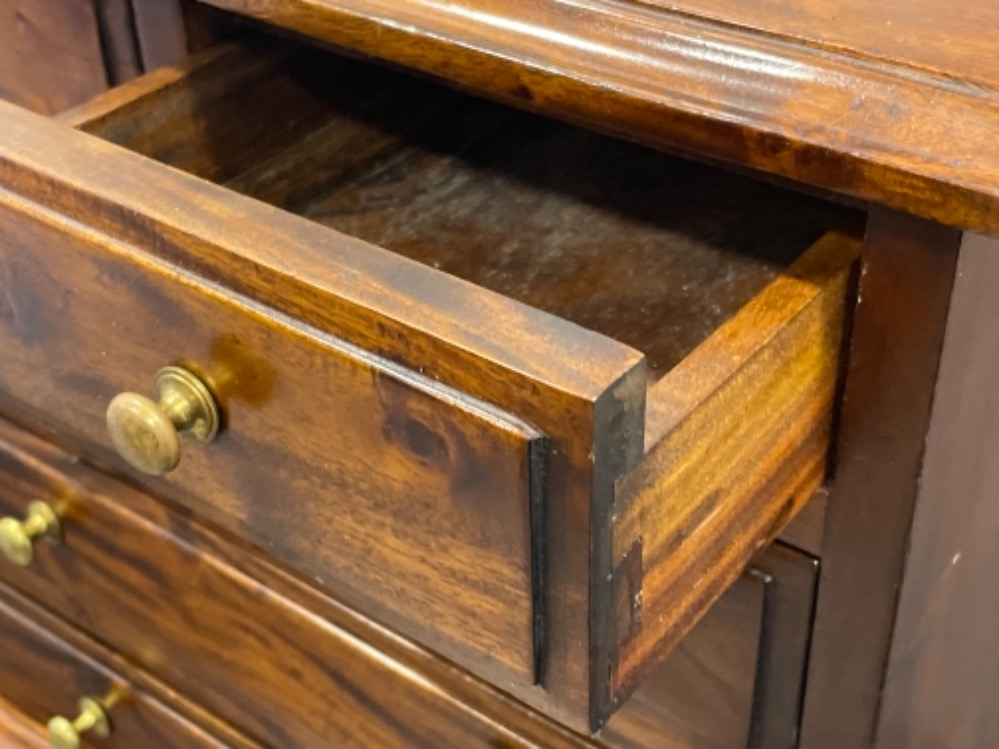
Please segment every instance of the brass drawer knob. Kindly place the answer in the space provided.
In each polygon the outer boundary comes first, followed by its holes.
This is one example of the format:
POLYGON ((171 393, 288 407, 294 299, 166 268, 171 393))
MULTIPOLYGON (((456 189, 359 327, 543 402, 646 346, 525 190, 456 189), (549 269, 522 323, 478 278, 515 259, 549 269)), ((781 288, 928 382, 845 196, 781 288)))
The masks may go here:
POLYGON ((61 716, 52 718, 47 725, 51 746, 55 749, 79 749, 82 745, 82 735, 90 732, 98 737, 105 738, 111 734, 111 724, 106 711, 100 702, 94 699, 86 697, 79 702, 80 714, 72 721, 61 716))
POLYGON ((0 519, 0 550, 7 559, 18 566, 27 566, 32 562, 34 555, 34 543, 38 540, 44 540, 56 546, 61 540, 61 528, 57 514, 49 505, 41 501, 33 501, 28 506, 28 510, 24 520, 8 517, 0 519))
POLYGON ((121 393, 112 400, 107 410, 107 424, 111 440, 120 456, 137 469, 151 475, 164 475, 178 466, 181 456, 180 432, 186 432, 203 442, 210 442, 217 434, 220 423, 219 409, 207 386, 193 373, 181 367, 171 366, 160 370, 155 377, 155 401, 135 393, 121 393))

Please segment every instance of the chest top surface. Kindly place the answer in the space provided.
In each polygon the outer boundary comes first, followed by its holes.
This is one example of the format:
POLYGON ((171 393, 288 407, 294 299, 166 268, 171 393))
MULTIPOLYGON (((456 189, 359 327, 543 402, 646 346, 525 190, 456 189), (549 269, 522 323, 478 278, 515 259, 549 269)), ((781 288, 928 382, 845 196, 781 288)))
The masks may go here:
POLYGON ((780 37, 791 41, 889 66, 905 67, 949 78, 954 84, 978 87, 984 91, 999 92, 999 4, 986 0, 873 0, 632 0, 645 5, 722 22, 780 37))

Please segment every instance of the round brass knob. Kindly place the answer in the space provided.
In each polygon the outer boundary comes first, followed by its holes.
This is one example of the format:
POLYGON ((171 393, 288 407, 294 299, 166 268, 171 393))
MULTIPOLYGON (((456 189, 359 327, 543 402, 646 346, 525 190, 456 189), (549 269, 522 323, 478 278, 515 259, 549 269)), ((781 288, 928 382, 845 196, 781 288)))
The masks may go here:
POLYGON ((23 521, 10 517, 0 518, 0 551, 11 562, 20 566, 27 566, 32 562, 34 555, 34 543, 38 540, 44 540, 56 546, 61 540, 61 530, 59 520, 54 510, 47 504, 41 501, 33 501, 28 506, 28 511, 23 521))
POLYGON ((79 749, 82 745, 82 735, 91 732, 98 737, 105 738, 110 735, 112 727, 106 711, 100 702, 94 699, 86 697, 79 702, 80 714, 72 721, 61 716, 52 718, 47 725, 51 746, 55 749, 79 749))
POLYGON ((137 469, 151 475, 164 475, 178 466, 181 456, 180 432, 186 432, 203 442, 210 442, 217 434, 220 423, 219 409, 207 386, 194 374, 181 367, 171 366, 160 370, 156 375, 155 388, 155 401, 135 393, 121 393, 112 400, 107 410, 107 425, 112 442, 120 456, 137 469))

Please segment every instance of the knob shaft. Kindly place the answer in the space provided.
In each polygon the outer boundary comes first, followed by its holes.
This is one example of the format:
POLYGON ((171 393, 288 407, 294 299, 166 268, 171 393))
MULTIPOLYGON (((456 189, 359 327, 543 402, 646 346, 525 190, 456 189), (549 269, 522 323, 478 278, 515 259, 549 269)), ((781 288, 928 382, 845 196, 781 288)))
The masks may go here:
POLYGON ((79 702, 80 714, 72 720, 59 716, 52 718, 47 725, 51 746, 55 749, 79 749, 82 745, 82 736, 89 732, 104 739, 111 734, 111 724, 106 711, 100 702, 87 696, 79 702))
POLYGON ((220 424, 219 409, 207 386, 193 373, 181 367, 171 366, 157 372, 155 387, 155 401, 135 393, 121 393, 112 400, 107 410, 107 424, 110 437, 118 453, 135 468, 151 475, 164 475, 177 467, 181 458, 180 432, 189 433, 199 441, 210 442, 217 434, 220 424))
POLYGON ((28 506, 28 510, 24 520, 8 517, 0 519, 0 550, 7 559, 18 566, 27 566, 34 560, 34 543, 38 540, 44 540, 56 546, 61 540, 61 526, 56 512, 47 504, 41 501, 33 501, 28 506))

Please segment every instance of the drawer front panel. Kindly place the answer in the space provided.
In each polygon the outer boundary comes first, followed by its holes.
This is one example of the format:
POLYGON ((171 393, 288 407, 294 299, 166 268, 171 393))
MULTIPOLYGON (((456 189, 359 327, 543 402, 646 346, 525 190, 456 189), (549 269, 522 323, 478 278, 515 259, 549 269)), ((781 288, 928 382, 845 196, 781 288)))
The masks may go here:
MULTIPOLYGON (((412 660, 442 663, 366 622, 308 588, 147 496, 78 463, 74 458, 0 421, 0 515, 20 517, 33 499, 49 499, 61 517, 62 541, 57 547, 39 543, 32 564, 20 568, 0 558, 0 579, 66 617, 183 694, 269 746, 311 748, 479 747, 485 749, 535 745, 480 714, 403 663, 393 660, 393 651, 412 660)), ((535 718, 545 739, 540 745, 557 749, 581 744, 535 718)), ((447 666, 451 678, 467 686, 472 680, 447 666)))
POLYGON ((664 408, 657 424, 663 436, 651 447, 642 466, 618 482, 613 540, 618 636, 612 675, 613 700, 622 703, 692 626, 688 612, 702 610, 735 581, 762 546, 776 537, 787 521, 812 499, 825 481, 839 373, 839 358, 851 281, 851 264, 859 248, 849 239, 831 234, 816 243, 787 274, 770 285, 657 385, 664 408))
MULTIPOLYGON (((3 675, 0 694, 27 717, 44 724, 58 715, 71 720, 78 715, 80 698, 89 697, 109 706, 110 736, 100 741, 101 747, 128 749, 223 749, 227 744, 210 736, 161 704, 145 692, 131 685, 126 677, 101 663, 51 631, 19 609, 22 605, 36 614, 44 616, 4 586, 0 586, 0 671, 3 675)), ((84 734, 84 743, 89 745, 90 737, 84 734)))
POLYGON ((59 428, 106 456, 105 408, 116 392, 147 392, 158 368, 179 361, 196 363, 221 405, 227 429, 209 446, 184 440, 180 467, 166 479, 149 479, 148 486, 257 544, 375 617, 483 672, 517 674, 523 681, 534 678, 531 517, 539 435, 510 417, 325 336, 277 319, 116 244, 100 241, 55 216, 0 200, 0 386, 4 397, 51 415, 59 428))

